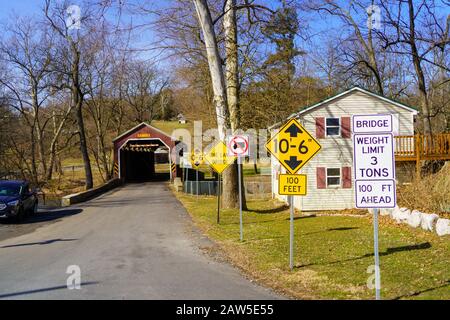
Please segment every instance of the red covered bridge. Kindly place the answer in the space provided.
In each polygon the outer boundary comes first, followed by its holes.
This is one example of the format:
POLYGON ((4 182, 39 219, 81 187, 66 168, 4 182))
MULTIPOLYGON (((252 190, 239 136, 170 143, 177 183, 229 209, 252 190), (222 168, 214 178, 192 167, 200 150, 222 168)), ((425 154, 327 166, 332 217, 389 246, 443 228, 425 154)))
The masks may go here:
POLYGON ((177 140, 158 129, 146 123, 141 123, 113 140, 114 146, 114 176, 119 178, 125 182, 132 182, 156 180, 173 179, 180 176, 181 170, 178 164, 177 157, 181 156, 175 152, 176 146, 181 142, 177 140), (159 170, 167 165, 167 170, 159 170), (156 167, 158 165, 159 171, 156 167))

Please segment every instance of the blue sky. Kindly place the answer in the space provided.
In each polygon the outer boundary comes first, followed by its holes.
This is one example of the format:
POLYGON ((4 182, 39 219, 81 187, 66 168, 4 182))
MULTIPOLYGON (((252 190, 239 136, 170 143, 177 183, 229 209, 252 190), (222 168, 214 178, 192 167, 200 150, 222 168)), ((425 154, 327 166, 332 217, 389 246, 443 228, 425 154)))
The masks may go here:
POLYGON ((28 15, 32 15, 37 12, 42 4, 42 0, 18 0, 14 1, 8 0, 0 0, 0 18, 3 22, 7 18, 14 12, 21 15, 24 14, 28 15))
MULTIPOLYGON (((337 37, 344 32, 338 29, 339 24, 336 18, 329 17, 322 19, 314 15, 314 17, 307 13, 299 11, 300 25, 301 29, 306 22, 310 29, 310 35, 314 35, 306 44, 299 36, 297 41, 300 48, 308 51, 321 50, 319 48, 323 46, 323 42, 330 38, 337 37)), ((44 0, 0 0, 0 25, 14 14, 31 16, 36 15, 42 16, 41 11, 44 4, 44 0)), ((143 47, 151 45, 154 41, 157 30, 153 30, 147 29, 139 32, 139 39, 135 46, 138 47, 143 47)), ((126 0, 126 3, 134 3, 143 1, 152 6, 160 8, 164 6, 170 5, 171 1, 153 0, 126 0)), ((261 0, 261 2, 273 7, 280 4, 280 0, 261 0)), ((142 22, 142 17, 133 15, 133 22, 138 23, 142 22)), ((144 57, 152 58, 152 53, 150 52, 143 53, 144 57)), ((131 16, 125 14, 121 19, 129 21, 131 16)), ((75 4, 84 2, 82 0, 72 0, 69 2, 75 4)), ((447 8, 444 12, 450 13, 450 7, 447 8)), ((151 18, 145 17, 147 23, 151 18)), ((166 61, 161 64, 166 64, 171 62, 166 61)), ((64 1, 62 0, 52 0, 55 1, 64 1)), ((366 12, 360 12, 364 15, 366 12)))

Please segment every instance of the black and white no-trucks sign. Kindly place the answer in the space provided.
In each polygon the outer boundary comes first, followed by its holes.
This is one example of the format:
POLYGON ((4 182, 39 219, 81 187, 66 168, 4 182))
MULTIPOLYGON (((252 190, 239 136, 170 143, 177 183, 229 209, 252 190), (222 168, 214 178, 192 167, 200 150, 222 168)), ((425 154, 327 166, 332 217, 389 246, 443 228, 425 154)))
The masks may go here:
POLYGON ((377 115, 353 115, 354 172, 355 185, 356 207, 361 208, 393 208, 396 204, 395 177, 395 160, 394 156, 392 115, 377 114, 377 115))

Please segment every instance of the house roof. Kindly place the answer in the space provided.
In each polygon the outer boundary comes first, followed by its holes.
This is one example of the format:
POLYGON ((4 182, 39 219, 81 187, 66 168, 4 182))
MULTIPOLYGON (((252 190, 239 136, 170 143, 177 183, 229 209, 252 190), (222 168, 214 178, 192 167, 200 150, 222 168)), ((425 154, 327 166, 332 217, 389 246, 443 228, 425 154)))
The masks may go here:
POLYGON ((150 128, 166 136, 174 141, 178 140, 170 136, 164 132, 159 129, 155 128, 157 127, 152 126, 145 122, 142 122, 129 130, 120 135, 112 140, 114 142, 117 140, 121 139, 123 137, 128 135, 138 129, 145 126, 150 128))
MULTIPOLYGON (((419 113, 416 107, 413 107, 394 100, 370 91, 357 86, 351 88, 339 93, 335 95, 324 99, 312 105, 307 106, 303 108, 299 111, 290 115, 288 118, 289 119, 301 116, 303 114, 320 107, 325 104, 329 102, 339 98, 350 93, 356 92, 360 92, 379 99, 404 109, 411 112, 415 115, 419 113)), ((280 121, 268 128, 272 129, 277 127, 282 123, 280 121)))

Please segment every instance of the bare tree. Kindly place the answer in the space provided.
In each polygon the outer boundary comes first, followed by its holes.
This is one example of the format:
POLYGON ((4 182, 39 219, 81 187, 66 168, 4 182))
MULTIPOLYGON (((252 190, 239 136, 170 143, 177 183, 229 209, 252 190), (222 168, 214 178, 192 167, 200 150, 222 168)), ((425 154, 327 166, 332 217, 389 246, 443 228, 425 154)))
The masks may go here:
POLYGON ((366 21, 371 18, 372 12, 368 9, 375 4, 375 0, 365 1, 358 0, 349 2, 343 1, 316 0, 310 2, 305 1, 305 8, 316 11, 320 13, 325 13, 329 16, 338 17, 352 32, 348 38, 343 41, 353 45, 347 45, 341 53, 347 58, 349 71, 362 66, 367 69, 375 80, 376 84, 376 91, 381 94, 384 94, 384 86, 382 73, 379 66, 378 52, 374 38, 376 34, 374 29, 366 26, 366 21), (362 19, 364 24, 359 23, 361 15, 366 19, 362 19))
POLYGON ((49 90, 49 79, 51 75, 50 67, 52 56, 51 48, 54 44, 50 34, 45 29, 40 32, 35 29, 36 21, 23 18, 17 18, 15 24, 6 30, 10 36, 0 44, 0 52, 3 60, 8 64, 11 75, 9 79, 3 78, 0 81, 7 89, 11 96, 11 105, 19 112, 29 129, 29 136, 31 144, 31 172, 34 182, 38 184, 39 178, 37 160, 35 155, 38 154, 42 175, 47 173, 46 154, 44 140, 45 130, 49 119, 42 114, 44 105, 52 94, 49 90))
POLYGON ((450 43, 449 33, 450 23, 450 15, 445 16, 439 15, 440 9, 435 0, 424 0, 417 2, 409 0, 383 1, 380 2, 384 10, 386 23, 388 27, 385 32, 380 34, 385 43, 384 47, 392 53, 402 55, 411 59, 414 69, 421 102, 421 115, 423 119, 423 130, 425 134, 432 134, 432 124, 433 110, 431 110, 429 91, 429 85, 426 75, 426 68, 430 65, 449 72, 450 68, 448 64, 448 60, 435 60, 430 57, 437 52, 443 52, 445 57, 446 48, 450 43))
POLYGON ((161 76, 156 68, 144 61, 139 61, 129 60, 126 65, 126 73, 127 77, 124 82, 125 84, 124 98, 131 107, 133 111, 131 120, 137 123, 140 123, 145 121, 150 122, 154 120, 157 115, 159 110, 161 97, 163 90, 167 88, 169 84, 169 79, 161 76))
POLYGON ((84 14, 76 17, 77 21, 71 21, 67 14, 69 6, 67 0, 62 3, 50 0, 45 0, 44 13, 49 25, 60 38, 61 50, 61 60, 58 66, 61 77, 69 80, 68 85, 62 84, 71 90, 71 105, 75 109, 80 143, 80 149, 83 160, 85 172, 85 185, 87 190, 93 188, 93 178, 86 137, 83 113, 83 109, 85 94, 83 88, 82 77, 83 51, 82 47, 93 28, 89 29, 88 23, 89 19, 93 19, 93 13, 89 11, 89 7, 85 3, 84 14), (80 27, 84 28, 84 32, 79 29, 76 23, 80 23, 80 27))

